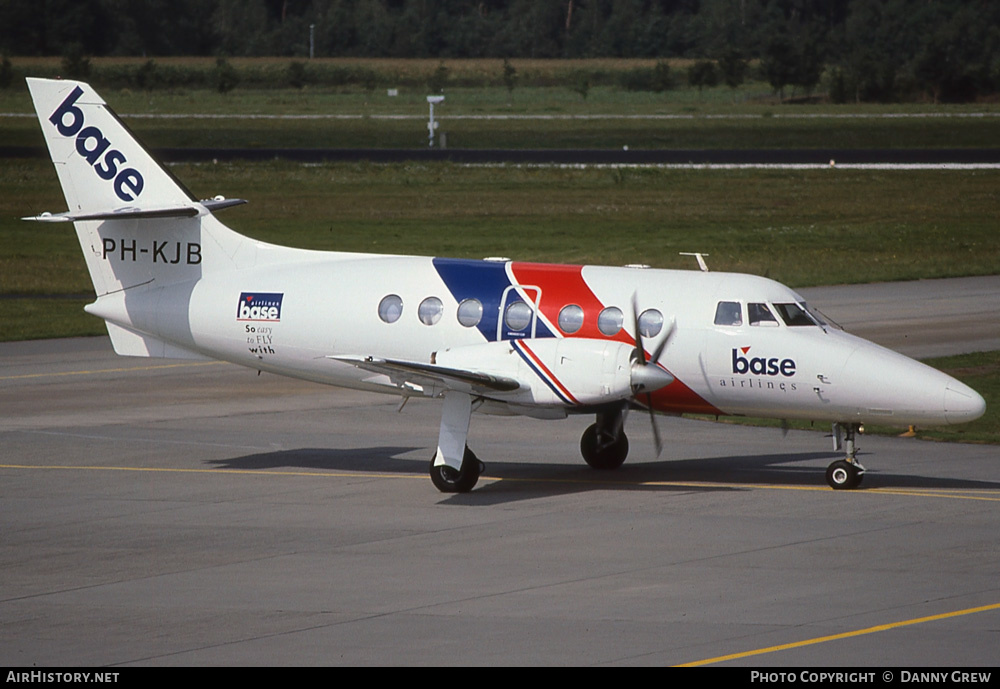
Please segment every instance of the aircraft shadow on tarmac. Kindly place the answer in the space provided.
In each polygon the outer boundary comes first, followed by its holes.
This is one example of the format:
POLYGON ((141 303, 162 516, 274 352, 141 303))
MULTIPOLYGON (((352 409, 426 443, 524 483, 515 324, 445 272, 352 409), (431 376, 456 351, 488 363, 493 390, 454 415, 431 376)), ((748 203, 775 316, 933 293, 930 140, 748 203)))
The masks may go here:
MULTIPOLYGON (((480 504, 596 490, 690 491, 734 491, 769 485, 825 488, 825 464, 840 455, 828 452, 731 456, 695 459, 667 459, 650 462, 636 461, 611 472, 597 471, 580 464, 562 462, 554 463, 487 461, 481 485, 473 493, 448 496, 447 503, 480 504)), ((329 471, 422 475, 426 472, 429 459, 414 454, 430 454, 424 447, 375 446, 358 448, 304 448, 261 453, 207 462, 217 468, 238 470, 329 471)), ((868 471, 860 490, 876 488, 956 490, 1000 490, 1000 482, 900 474, 881 468, 868 471)), ((863 452, 858 458, 865 463, 863 452)))

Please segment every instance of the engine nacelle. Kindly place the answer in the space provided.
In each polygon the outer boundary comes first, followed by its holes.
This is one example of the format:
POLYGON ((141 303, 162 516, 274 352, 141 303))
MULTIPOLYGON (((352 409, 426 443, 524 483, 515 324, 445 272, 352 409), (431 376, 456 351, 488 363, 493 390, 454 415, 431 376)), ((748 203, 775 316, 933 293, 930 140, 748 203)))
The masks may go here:
POLYGON ((515 379, 523 383, 520 390, 490 396, 513 402, 560 406, 582 406, 603 404, 632 397, 633 390, 634 347, 626 343, 582 338, 529 338, 451 348, 437 352, 435 362, 442 366, 491 374, 515 379))

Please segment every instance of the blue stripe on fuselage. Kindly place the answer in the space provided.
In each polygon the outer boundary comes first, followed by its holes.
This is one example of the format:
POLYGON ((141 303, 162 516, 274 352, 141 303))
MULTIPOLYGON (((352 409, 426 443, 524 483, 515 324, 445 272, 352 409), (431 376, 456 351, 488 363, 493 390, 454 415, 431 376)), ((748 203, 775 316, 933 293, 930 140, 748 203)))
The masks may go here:
MULTIPOLYGON (((454 298, 458 303, 471 298, 477 299, 483 305, 483 316, 477 327, 487 341, 496 341, 498 337, 497 328, 499 317, 500 302, 506 289, 512 285, 507 273, 505 262, 500 262, 463 259, 433 258, 432 263, 454 298)), ((536 337, 550 337, 553 335, 540 319, 536 325, 536 337)), ((507 299, 507 303, 524 300, 512 290, 507 299)), ((530 336, 530 332, 521 334, 509 334, 505 338, 530 336)))

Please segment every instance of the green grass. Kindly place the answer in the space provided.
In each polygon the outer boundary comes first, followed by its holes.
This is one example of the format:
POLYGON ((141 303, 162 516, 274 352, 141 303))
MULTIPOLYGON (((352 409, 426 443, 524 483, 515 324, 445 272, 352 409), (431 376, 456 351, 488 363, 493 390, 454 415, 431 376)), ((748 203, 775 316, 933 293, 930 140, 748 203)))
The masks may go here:
POLYGON ((29 298, 9 299, 0 297, 0 319, 5 324, 0 336, 0 341, 18 341, 58 337, 68 337, 106 335, 107 331, 103 321, 84 312, 83 306, 94 298, 29 298))
MULTIPOLYGON (((649 60, 515 61, 521 85, 510 92, 501 84, 501 60, 446 60, 453 79, 445 89, 446 101, 436 111, 451 148, 620 148, 627 144, 631 149, 864 148, 995 147, 1000 139, 1000 105, 989 103, 938 105, 926 103, 833 105, 780 103, 765 82, 750 80, 735 91, 723 85, 700 91, 686 86, 686 61, 671 61, 678 87, 664 92, 628 91, 616 85, 622 73, 656 64, 649 60), (457 115, 569 116, 609 115, 619 119, 456 120, 457 115), (594 85, 585 99, 568 87, 580 70, 591 74, 594 85), (845 119, 844 115, 930 114, 934 117, 845 119), (627 119, 651 115, 681 116, 689 119, 627 119)), ((205 86, 144 90, 124 85, 143 59, 94 59, 93 78, 98 90, 150 147, 338 147, 417 148, 426 144, 427 80, 441 62, 436 60, 317 60, 306 68, 326 81, 301 88, 276 88, 291 61, 283 59, 231 60, 247 76, 242 86, 223 94, 205 86), (357 116, 350 120, 267 120, 197 119, 185 116, 196 114, 320 115, 357 116), (336 82, 338 75, 373 74, 376 78, 368 83, 336 82), (128 115, 182 115, 180 119, 143 119, 128 115), (372 119, 384 115, 407 115, 407 120, 372 119), (387 96, 387 87, 398 87, 399 96, 387 96)), ((42 145, 39 129, 34 118, 0 118, 0 142, 6 145, 42 145)), ((19 78, 12 87, 0 90, 0 113, 32 113, 28 92, 19 78)), ((59 59, 14 59, 17 74, 51 76, 60 73, 59 59)), ((213 59, 176 59, 155 61, 162 70, 193 70, 206 75, 214 69, 213 59)))
MULTIPOLYGON (((678 256, 681 251, 706 251, 712 269, 764 274, 794 286, 993 274, 1000 263, 1000 246, 995 213, 1000 201, 1000 171, 866 171, 830 169, 804 171, 615 169, 576 169, 468 167, 445 163, 384 165, 364 164, 298 165, 271 161, 267 163, 171 166, 173 171, 201 198, 221 195, 250 199, 250 205, 224 212, 222 219, 239 231, 267 241, 310 248, 467 257, 503 255, 525 260, 609 264, 643 262, 658 267, 693 267, 691 259, 678 256)), ((51 165, 46 161, 17 161, 0 170, 0 294, 41 295, 86 293, 90 288, 71 226, 24 223, 19 216, 65 209, 51 165)))
MULTIPOLYGON (((527 103, 528 93, 514 106, 479 98, 470 89, 453 95, 435 111, 450 148, 532 148, 661 149, 978 148, 995 147, 1000 139, 1000 116, 948 117, 944 108, 936 118, 865 118, 789 117, 798 114, 847 114, 844 108, 825 106, 822 111, 780 106, 776 117, 770 114, 775 108, 687 106, 649 103, 649 95, 601 90, 602 97, 578 103, 560 91, 527 103), (612 115, 618 119, 455 119, 457 115, 483 114, 565 116, 612 115), (684 119, 628 119, 641 114, 682 115, 684 119)), ((113 106, 149 147, 294 148, 419 148, 426 145, 427 105, 422 95, 397 99, 368 95, 320 96, 295 92, 266 93, 243 97, 200 92, 180 95, 105 94, 113 106), (172 114, 183 113, 331 114, 356 116, 352 119, 218 119, 129 117, 138 114, 172 114), (378 119, 372 115, 405 115, 413 118, 400 120, 378 119)), ((6 145, 43 145, 35 118, 0 118, 0 140, 6 145)), ((30 112, 30 104, 25 96, 0 101, 0 112, 30 112)), ((860 114, 876 114, 869 108, 860 108, 860 114)))

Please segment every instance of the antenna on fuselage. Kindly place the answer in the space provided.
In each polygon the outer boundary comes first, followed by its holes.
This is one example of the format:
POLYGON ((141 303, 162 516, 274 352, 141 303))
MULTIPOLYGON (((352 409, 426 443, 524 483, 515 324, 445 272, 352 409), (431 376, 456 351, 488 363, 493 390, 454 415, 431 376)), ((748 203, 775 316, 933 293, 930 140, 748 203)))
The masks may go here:
POLYGON ((679 252, 680 255, 691 256, 695 256, 697 260, 700 270, 704 272, 709 272, 707 265, 703 257, 710 255, 706 253, 705 254, 698 252, 679 252))

